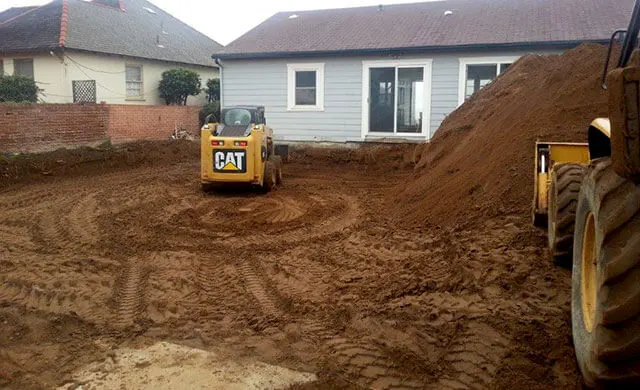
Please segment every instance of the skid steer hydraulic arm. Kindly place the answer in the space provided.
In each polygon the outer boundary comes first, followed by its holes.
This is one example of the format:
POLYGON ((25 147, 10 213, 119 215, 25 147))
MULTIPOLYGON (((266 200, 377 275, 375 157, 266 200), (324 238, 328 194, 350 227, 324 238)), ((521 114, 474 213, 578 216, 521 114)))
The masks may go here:
POLYGON ((624 39, 622 48, 619 59, 618 58, 617 68, 625 67, 628 63, 635 48, 638 48, 638 35, 640 32, 640 1, 636 1, 633 8, 631 20, 627 29, 616 30, 611 36, 602 76, 602 85, 603 89, 606 89, 606 79, 613 49, 613 45, 616 39, 619 35, 624 34, 624 39))

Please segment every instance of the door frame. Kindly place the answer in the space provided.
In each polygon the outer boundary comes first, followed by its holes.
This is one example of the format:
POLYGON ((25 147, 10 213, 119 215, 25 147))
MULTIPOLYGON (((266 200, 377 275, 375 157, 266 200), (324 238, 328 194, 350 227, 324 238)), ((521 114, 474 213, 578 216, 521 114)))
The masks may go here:
POLYGON ((410 137, 431 139, 430 128, 431 108, 432 86, 432 64, 433 60, 430 58, 418 58, 416 59, 370 60, 363 61, 362 80, 362 119, 361 136, 363 140, 368 135, 372 135, 384 137, 399 137, 408 138, 410 137), (394 129, 397 125, 397 94, 398 90, 397 75, 397 68, 410 68, 423 67, 424 82, 423 113, 422 131, 420 133, 384 132, 369 132, 369 114, 370 106, 369 102, 370 82, 370 69, 378 67, 391 67, 396 68, 396 79, 394 83, 394 129))

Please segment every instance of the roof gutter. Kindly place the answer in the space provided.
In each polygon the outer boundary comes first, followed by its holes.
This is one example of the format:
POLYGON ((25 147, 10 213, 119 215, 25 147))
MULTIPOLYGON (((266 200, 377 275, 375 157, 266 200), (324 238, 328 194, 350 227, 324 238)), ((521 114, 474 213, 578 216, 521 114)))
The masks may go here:
POLYGON ((224 107, 223 103, 224 99, 223 76, 223 74, 224 68, 221 62, 220 58, 214 56, 211 58, 213 58, 216 64, 219 68, 220 91, 220 104, 219 106, 221 110, 223 106, 224 107))
POLYGON ((282 52, 246 53, 217 53, 213 57, 217 59, 262 59, 292 57, 303 57, 345 55, 349 56, 379 54, 388 55, 398 55, 429 52, 480 51, 502 49, 510 49, 514 50, 521 49, 559 49, 573 47, 583 43, 600 43, 604 44, 608 43, 609 39, 595 39, 593 40, 576 40, 554 41, 526 42, 511 43, 477 44, 437 46, 425 46, 413 47, 358 49, 316 51, 282 52))

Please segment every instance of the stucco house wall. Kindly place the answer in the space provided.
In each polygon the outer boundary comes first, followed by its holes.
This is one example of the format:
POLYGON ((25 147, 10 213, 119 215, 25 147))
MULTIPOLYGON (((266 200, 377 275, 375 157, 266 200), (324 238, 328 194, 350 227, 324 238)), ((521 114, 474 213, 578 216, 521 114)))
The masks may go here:
MULTIPOLYGON (((1 57, 5 74, 14 74, 13 60, 20 58, 33 58, 34 78, 42 90, 41 100, 46 103, 73 103, 73 89, 72 85, 74 80, 96 80, 96 101, 111 104, 159 105, 165 103, 159 96, 158 88, 162 72, 174 68, 183 68, 195 71, 199 74, 204 88, 208 79, 219 78, 218 68, 193 65, 189 65, 153 60, 133 58, 121 56, 73 51, 65 51, 63 55, 42 53, 13 55, 1 57), (143 83, 142 88, 144 92, 142 98, 127 98, 126 93, 126 82, 125 69, 127 65, 142 65, 143 83)), ((188 98, 188 105, 201 105, 206 103, 206 95, 202 93, 197 96, 188 98)))

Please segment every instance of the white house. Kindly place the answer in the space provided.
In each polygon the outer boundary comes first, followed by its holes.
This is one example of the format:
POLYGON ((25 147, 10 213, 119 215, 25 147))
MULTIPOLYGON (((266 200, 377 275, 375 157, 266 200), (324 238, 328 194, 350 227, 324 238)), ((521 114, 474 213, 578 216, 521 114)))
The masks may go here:
MULTIPOLYGON (((0 13, 0 72, 7 74, 20 74, 33 78, 42 90, 41 99, 47 103, 99 102, 115 104, 165 104, 158 94, 158 87, 162 72, 172 68, 180 67, 196 71, 201 77, 203 89, 208 79, 219 78, 219 71, 210 54, 220 49, 221 45, 165 12, 146 0, 55 0, 41 7, 12 8, 0 13)), ((188 104, 195 105, 205 103, 205 93, 188 99, 188 104)))
POLYGON ((586 41, 606 43, 613 31, 627 25, 634 0, 445 0, 420 3, 312 11, 284 12, 276 14, 215 54, 221 63, 223 105, 250 104, 265 106, 265 115, 280 140, 300 141, 363 142, 383 139, 423 141, 430 138, 445 117, 477 90, 492 80, 518 58, 526 53, 558 53, 586 41))

